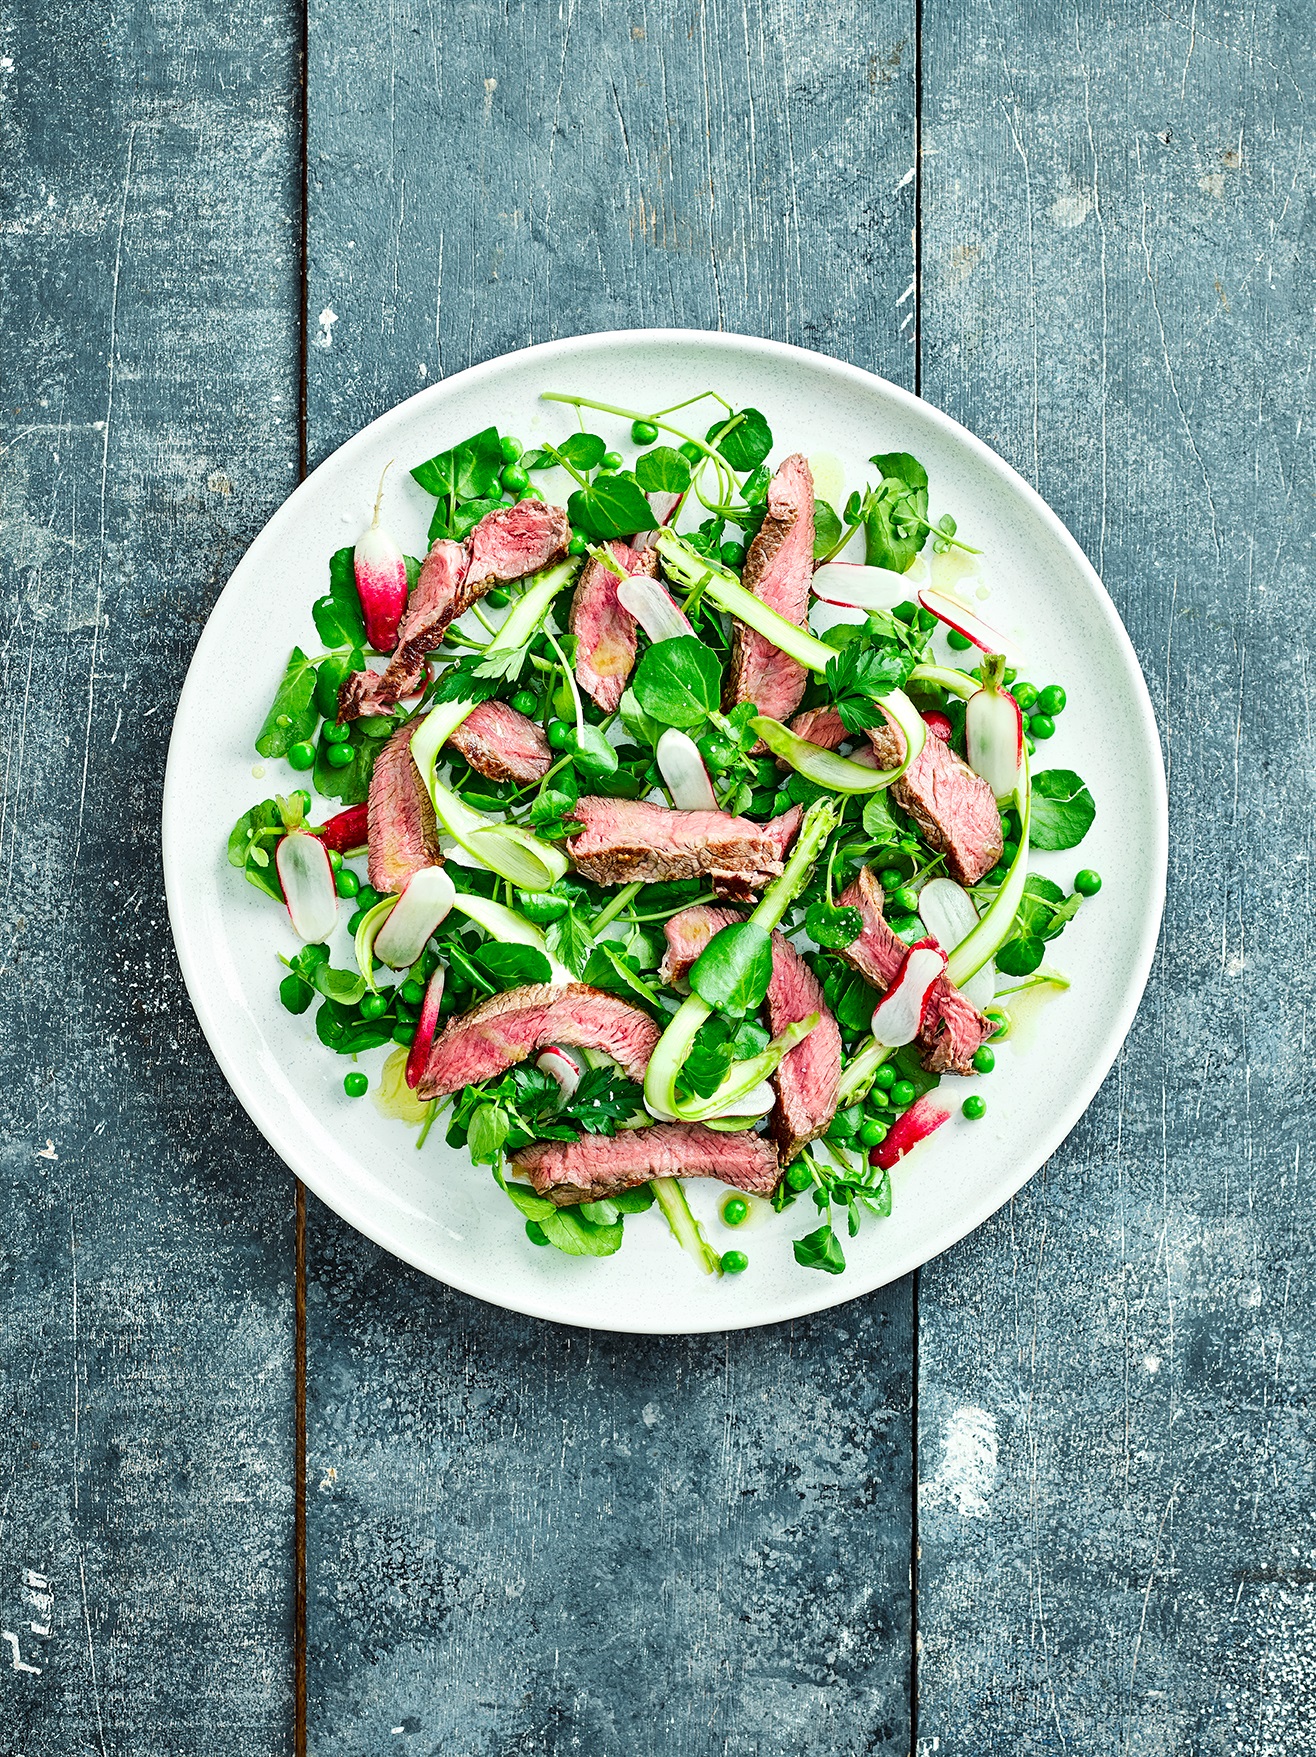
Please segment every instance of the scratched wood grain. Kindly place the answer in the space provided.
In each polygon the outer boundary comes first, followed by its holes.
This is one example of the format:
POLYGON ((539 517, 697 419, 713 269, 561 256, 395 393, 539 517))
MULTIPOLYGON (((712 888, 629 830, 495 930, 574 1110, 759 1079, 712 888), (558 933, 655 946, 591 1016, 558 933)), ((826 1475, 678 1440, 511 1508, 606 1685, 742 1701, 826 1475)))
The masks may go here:
POLYGON ((200 1038, 169 943, 157 846, 161 779, 172 714, 190 653, 214 597, 252 535, 296 481, 298 308, 295 23, 284 8, 252 3, 163 15, 143 2, 60 4, 0 9, 0 382, 0 602, 4 1023, 0 1046, 0 1751, 6 1757, 287 1751, 291 1724, 292 1242, 290 1181, 245 1121, 200 1038))
MULTIPOLYGON (((908 1749, 911 1291, 908 1282, 833 1316, 776 1330, 685 1342, 582 1335, 511 1317, 435 1286, 376 1252, 313 1202, 308 1223, 308 1634, 311 1749, 369 1754, 431 1748, 457 1752, 903 1753, 908 1749)), ((386 15, 338 0, 311 7, 308 437, 313 460, 427 379, 535 340, 617 325, 725 326, 817 345, 911 383, 912 351, 898 301, 912 275, 913 7, 692 4, 426 7, 404 0, 386 15)))
POLYGON ((1310 104, 1315 92, 1310 9, 1294 6, 1046 7, 1002 0, 986 12, 930 0, 924 9, 923 389, 1004 452, 1062 513, 1103 572, 1141 655, 1164 735, 1172 818, 1168 909, 1159 960, 1137 1027, 1097 1103, 1047 1169, 994 1221, 924 1272, 921 1291, 918 1751, 960 1757, 1012 1752, 1294 1753, 1316 1741, 1316 1603, 1312 1524, 1314 1260, 1305 1191, 1312 1136, 1307 1028, 1312 1002, 1310 646, 1313 476, 1310 452, 1313 234, 1310 104))

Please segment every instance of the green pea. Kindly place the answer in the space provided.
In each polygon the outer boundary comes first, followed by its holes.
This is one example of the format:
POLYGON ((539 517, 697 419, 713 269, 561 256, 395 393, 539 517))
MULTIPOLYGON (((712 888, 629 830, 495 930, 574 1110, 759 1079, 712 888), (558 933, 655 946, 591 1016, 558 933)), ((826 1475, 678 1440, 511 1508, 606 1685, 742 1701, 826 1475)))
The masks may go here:
POLYGON ((749 1204, 743 1196, 731 1195, 724 1200, 721 1210, 721 1217, 726 1225, 734 1227, 742 1225, 749 1216, 749 1204))
POLYGON ((909 1081, 898 1079, 890 1089, 890 1096, 892 1104, 897 1107, 904 1108, 913 1103, 916 1096, 915 1087, 909 1081))
POLYGON ((506 607, 510 601, 509 595, 500 589, 496 588, 485 594, 486 601, 492 608, 499 608, 506 607))
POLYGON ((406 1022, 400 1020, 395 1026, 392 1035, 394 1042, 401 1046, 408 1046, 413 1042, 416 1032, 415 1024, 406 1022))
POLYGON ((360 881, 358 875, 349 868, 340 868, 335 877, 335 888, 338 896, 345 899, 354 897, 358 894, 360 887, 360 881))
POLYGON ((367 992, 360 1001, 360 1010, 363 1018, 369 1021, 379 1018, 387 1009, 389 1005, 389 997, 383 993, 375 992, 367 992))
POLYGON ((867 1103, 871 1108, 879 1110, 887 1106, 890 1102, 887 1090, 880 1087, 874 1086, 867 1097, 867 1103))
POLYGON ((542 1226, 534 1220, 526 1220, 525 1225, 525 1233, 530 1242, 536 1246, 545 1247, 549 1245, 550 1241, 542 1226))
POLYGON ((367 883, 360 886, 358 893, 358 907, 362 910, 367 910, 373 906, 382 899, 382 895, 374 887, 367 883))
POLYGON ((1001 821, 1003 837, 1017 843, 1021 826, 1019 816, 1012 808, 1001 813, 1001 821))
POLYGON ((1056 684, 1045 686, 1039 693, 1036 706, 1043 714, 1053 717, 1063 712, 1067 702, 1067 696, 1063 687, 1056 684))
POLYGON ((335 849, 330 849, 328 852, 328 858, 332 868, 336 874, 342 866, 343 858, 341 853, 335 849))
POLYGON ((1003 673, 1003 680, 1007 686, 1013 684, 1018 675, 1017 668, 1007 666, 1003 673))
MULTIPOLYGON (((294 770, 303 771, 311 769, 314 765, 316 758, 315 746, 308 741, 302 741, 292 745, 287 752, 288 763, 294 770)), ((352 760, 349 753, 348 761, 352 760)))
POLYGON ((409 978, 401 984, 398 992, 401 998, 410 1006, 420 1006, 424 998, 424 984, 414 978, 409 978))
POLYGON ((1045 740, 1053 736, 1055 731, 1055 722, 1050 716, 1043 713, 1035 713, 1030 716, 1028 723, 1028 729, 1034 739, 1045 740))
POLYGON ((279 992, 281 1003, 290 1013, 301 1014, 307 1010, 314 996, 314 990, 298 975, 290 973, 280 983, 279 992))
POLYGON ((1015 842, 1007 840, 1003 844, 1000 865, 1007 869, 1011 866, 1018 852, 1018 846, 1015 842))
POLYGON ((868 1118, 863 1124, 859 1132, 859 1139, 862 1146, 869 1148, 879 1145, 886 1137, 886 1126, 876 1118, 868 1118))
POLYGON ((685 457, 690 464, 695 465, 699 463, 705 454, 702 447, 693 441, 685 441, 678 448, 679 452, 685 457))
POLYGON ((890 893, 888 900, 891 906, 897 913, 906 914, 916 913, 918 908, 918 896, 913 890, 902 885, 890 893))
POLYGON ((622 454, 614 450, 606 451, 600 462, 600 469, 605 472, 615 472, 621 469, 623 462, 622 454))
POLYGON ((874 1087, 888 1092, 895 1084, 898 1076, 895 1069, 888 1063, 884 1063, 877 1068, 874 1077, 874 1087))
POLYGON ((1025 681, 1018 684, 1011 690, 1015 700, 1022 712, 1027 713, 1033 708, 1037 701, 1039 692, 1035 686, 1029 682, 1025 681))
POLYGON ((441 996, 439 1010, 442 1015, 448 1016, 459 1009, 463 1003, 461 997, 450 984, 445 986, 441 996))
POLYGON ((898 869, 888 868, 881 871, 879 875, 879 881, 885 891, 892 891, 904 885, 904 875, 898 869))
POLYGON ((644 420, 637 420, 632 423, 631 430, 631 437, 634 444, 638 446, 650 445, 658 439, 659 429, 654 423, 644 420))
POLYGON ((517 497, 520 502, 529 499, 544 500, 544 495, 542 489, 532 482, 517 497))
POLYGON ((974 644, 969 637, 962 634, 957 630, 952 628, 947 632, 947 643, 953 650, 967 650, 974 644))
POLYGON ((352 764, 356 754, 350 745, 332 744, 325 749, 325 759, 330 767, 336 769, 344 769, 352 764))
POLYGON ((348 933, 354 936, 365 918, 367 911, 359 906, 348 919, 348 933))
POLYGON ((532 692, 528 690, 520 690, 512 697, 511 705, 515 711, 528 717, 534 717, 539 711, 539 698, 532 692))
POLYGON ((514 462, 503 469, 500 475, 500 483, 506 491, 512 494, 521 494, 529 485, 529 475, 523 467, 514 462))
POLYGON ((984 1016, 994 1023, 996 1028, 993 1033, 993 1040, 998 1041, 1003 1040, 1010 1035, 1011 1021, 1007 1011, 998 1005, 992 1004, 984 1009, 984 1016))
POLYGON ((974 1095, 965 1099, 962 1106, 962 1113, 968 1120, 979 1120, 985 1115, 986 1109, 985 1101, 979 1096, 974 1095))
POLYGON ((348 742, 351 735, 351 726, 346 724, 340 725, 332 722, 324 725, 321 732, 321 742, 331 745, 348 742))
POLYGON ((745 546, 735 541, 726 541, 719 548, 719 558, 725 566, 735 569, 740 569, 743 565, 746 553, 745 546))
MULTIPOLYGON (((588 539, 579 533, 573 533, 568 544, 568 553, 573 556, 582 556, 588 551, 589 545, 588 539)), ((531 1221, 528 1225, 536 1224, 531 1221)))
POLYGON ((363 1096, 367 1092, 369 1084, 367 1076, 363 1073, 354 1071, 349 1073, 345 1076, 343 1084, 345 1093, 350 1097, 355 1098, 363 1096))
POLYGON ((812 1181, 812 1171, 804 1161, 797 1161, 787 1170, 785 1180, 789 1188, 797 1192, 807 1189, 812 1181))
POLYGON ((1003 863, 999 863, 985 875, 982 881, 983 885, 998 887, 1003 884, 1008 876, 1008 869, 1003 863))
POLYGON ((558 751, 562 751, 566 749, 574 731, 573 726, 567 721, 559 719, 550 722, 546 731, 547 740, 551 748, 558 751))
POLYGON ((721 1266, 724 1273, 733 1274, 742 1273, 748 1266, 748 1259, 745 1253, 738 1250, 734 1250, 722 1254, 721 1261, 721 1266))
POLYGON ((994 1070, 996 1062, 995 1052, 984 1043, 974 1054, 972 1058, 972 1065, 975 1071, 980 1074, 988 1074, 994 1070))
POLYGON ((505 464, 510 465, 516 464, 523 455, 524 448, 518 438, 509 435, 501 438, 500 443, 501 454, 505 464))
POLYGON ((1026 731, 1025 734, 1025 744, 1027 752, 1031 756, 1035 754, 1036 750, 1036 743, 1031 733, 1026 731))
POLYGON ((1095 895, 1101 890, 1102 880, 1099 874, 1093 869, 1084 869, 1075 875, 1074 888, 1081 896, 1090 897, 1095 895))

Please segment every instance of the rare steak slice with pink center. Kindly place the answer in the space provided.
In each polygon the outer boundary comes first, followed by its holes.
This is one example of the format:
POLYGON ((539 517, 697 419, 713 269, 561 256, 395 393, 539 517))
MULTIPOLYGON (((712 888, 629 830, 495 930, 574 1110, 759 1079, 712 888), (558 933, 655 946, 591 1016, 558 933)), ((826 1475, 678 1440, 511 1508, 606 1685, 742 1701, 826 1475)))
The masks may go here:
MULTIPOLYGON (((941 737, 929 733, 918 756, 891 789, 896 803, 912 817, 924 838, 936 852, 945 854, 949 875, 962 885, 975 885, 999 860, 1003 847, 1000 816, 991 787, 966 764, 941 737)), ((895 767, 904 755, 904 739, 898 731, 887 723, 869 733, 877 761, 881 768, 895 767)))
POLYGON ((528 784, 541 780, 552 765, 553 755, 540 725, 506 704, 495 699, 477 706, 447 740, 472 768, 491 781, 528 784))
POLYGON ((579 799, 570 818, 585 828, 566 845, 574 867, 584 876, 604 886, 706 877, 715 891, 758 892, 783 870, 778 848, 780 829, 771 835, 750 820, 717 811, 677 811, 648 802, 589 796, 579 799))
MULTIPOLYGON (((766 517, 748 552, 742 574, 742 585, 784 618, 802 628, 806 623, 813 564, 814 522, 813 482, 807 459, 795 453, 782 462, 768 486, 766 517)), ((737 622, 734 626, 731 663, 726 693, 726 707, 753 700, 762 715, 786 721, 798 706, 808 680, 808 672, 765 637, 737 622)))
MULTIPOLYGON (((623 579, 601 559, 591 559, 583 570, 573 596, 568 630, 576 639, 575 675, 579 684, 606 713, 616 711, 637 657, 637 622, 620 603, 616 593, 623 579)), ((640 574, 655 576, 657 567, 657 552, 651 549, 640 553, 618 540, 608 547, 626 577, 640 574)))
POLYGON ((655 1178, 712 1178, 750 1194, 769 1198, 778 1183, 780 1167, 776 1149, 766 1137, 752 1133, 722 1133, 691 1124, 657 1124, 650 1127, 619 1131, 615 1136, 583 1135, 577 1142, 539 1141, 519 1149, 510 1156, 510 1166, 526 1175, 535 1191, 558 1205, 567 1206, 619 1194, 655 1178))
POLYGON ((382 894, 399 894, 415 871, 442 863, 433 806, 410 753, 411 740, 422 721, 415 720, 398 729, 381 749, 372 773, 367 801, 368 875, 370 884, 382 894))

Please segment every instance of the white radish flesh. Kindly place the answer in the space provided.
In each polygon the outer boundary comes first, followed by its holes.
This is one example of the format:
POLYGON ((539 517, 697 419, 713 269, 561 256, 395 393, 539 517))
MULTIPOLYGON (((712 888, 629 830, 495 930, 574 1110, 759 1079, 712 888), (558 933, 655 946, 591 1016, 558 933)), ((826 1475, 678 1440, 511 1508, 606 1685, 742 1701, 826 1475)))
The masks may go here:
MULTIPOLYGON (((714 1115, 718 1118, 744 1118, 755 1119, 767 1115, 773 1108, 776 1102, 776 1095, 770 1082, 763 1081, 740 1098, 729 1103, 714 1115)), ((705 1117, 705 1121, 713 1120, 705 1117)))
POLYGON ((563 1103, 569 1101, 574 1095, 580 1082, 581 1072, 576 1062, 562 1047, 554 1045, 544 1050, 536 1060, 536 1067, 555 1081, 560 1089, 563 1103))
POLYGON ((1017 650, 1017 645, 984 620, 970 607, 946 591, 933 587, 927 587, 919 590, 918 597, 921 606, 987 653, 1007 653, 1013 657, 1017 650))
POLYGON ((1022 715, 1017 702, 1007 691, 982 688, 969 698, 965 711, 966 750, 970 767, 989 784, 998 801, 1012 796, 1017 788, 1024 752, 1024 739, 1022 715))
POLYGON ((333 871, 327 851, 320 838, 295 830, 281 839, 276 849, 276 868, 294 931, 306 943, 320 943, 328 938, 336 923, 338 902, 333 871))
MULTIPOLYGON (((918 896, 918 916, 948 956, 977 926, 979 916, 969 894, 951 879, 938 877, 924 885, 918 896)), ((989 962, 962 986, 961 991, 974 1007, 980 1010, 993 999, 995 989, 995 966, 989 962)))
POLYGON ((617 588, 618 603, 633 615, 651 641, 656 642, 693 634, 692 625, 659 581, 636 574, 622 581, 617 588))
POLYGON ((913 1041, 921 1028, 926 1005, 931 990, 946 968, 946 953, 925 940, 916 944, 906 953, 895 979, 875 1009, 872 1020, 872 1033, 878 1042, 892 1048, 898 1048, 913 1041))
POLYGON ((827 603, 870 611, 890 610, 911 597, 911 584, 907 576, 885 568, 857 564, 830 562, 816 569, 812 576, 811 587, 815 596, 827 603))
POLYGON ((694 742, 686 733, 676 729, 669 729, 661 735, 656 748, 656 761, 677 810, 690 811, 714 811, 718 809, 716 797, 704 763, 694 742))
POLYGON ((419 870, 411 876, 398 902, 379 930, 374 943, 374 954, 392 968, 407 968, 417 960, 430 936, 446 917, 455 899, 455 886, 442 866, 429 866, 419 870))

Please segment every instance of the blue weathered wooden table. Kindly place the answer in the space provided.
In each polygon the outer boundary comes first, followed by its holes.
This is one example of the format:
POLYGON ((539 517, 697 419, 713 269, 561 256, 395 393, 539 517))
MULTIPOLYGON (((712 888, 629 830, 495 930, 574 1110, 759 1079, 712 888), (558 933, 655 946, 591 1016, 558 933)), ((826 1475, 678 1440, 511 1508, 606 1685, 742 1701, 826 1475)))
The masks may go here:
POLYGON ((0 1757, 475 1754, 1292 1753, 1316 1748, 1308 1078, 1311 464, 1313 35, 1309 8, 930 0, 510 4, 244 0, 219 8, 8 3, 0 14, 0 552, 4 565, 4 1172, 0 1208, 0 1757), (200 1039, 168 942, 157 849, 160 782, 173 705, 200 626, 241 551, 300 476, 359 426, 426 382, 531 340, 643 323, 727 327, 823 348, 919 390, 997 446, 1063 514, 1103 573, 1142 655, 1163 731, 1172 805, 1171 887, 1161 952, 1137 1027, 1088 1117, 1006 1212, 913 1279, 823 1317, 764 1332, 658 1342, 563 1331, 493 1311, 403 1269, 299 1194, 239 1111, 200 1039))

